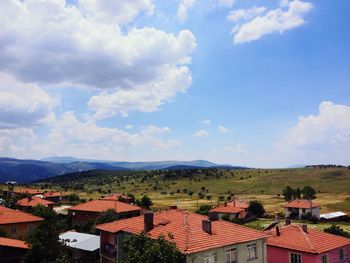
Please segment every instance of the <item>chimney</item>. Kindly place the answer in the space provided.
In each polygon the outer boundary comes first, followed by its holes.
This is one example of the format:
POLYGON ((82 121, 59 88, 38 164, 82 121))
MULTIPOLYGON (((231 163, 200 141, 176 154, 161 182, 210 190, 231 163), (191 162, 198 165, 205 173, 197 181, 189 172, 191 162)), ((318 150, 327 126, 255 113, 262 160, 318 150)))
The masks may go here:
POLYGON ((279 226, 276 226, 276 235, 279 236, 280 236, 281 232, 280 234, 280 230, 279 226))
POLYGON ((275 213, 275 223, 279 223, 279 215, 277 211, 275 213))
POLYGON ((218 213, 214 212, 210 212, 209 215, 209 220, 211 221, 215 221, 219 219, 219 217, 218 213))
POLYGON ((285 221, 285 225, 287 226, 291 224, 291 219, 287 218, 285 221))
POLYGON ((146 211, 144 214, 144 230, 147 232, 151 231, 154 227, 154 216, 153 211, 146 211))
POLYGON ((174 205, 170 206, 170 209, 173 210, 177 210, 177 205, 174 205))
POLYGON ((224 206, 227 207, 227 202, 226 203, 225 201, 224 206))
POLYGON ((302 225, 302 230, 306 233, 308 233, 307 225, 305 224, 302 225))
POLYGON ((212 222, 209 220, 202 220, 202 230, 207 233, 211 235, 212 233, 212 224, 211 226, 212 222))

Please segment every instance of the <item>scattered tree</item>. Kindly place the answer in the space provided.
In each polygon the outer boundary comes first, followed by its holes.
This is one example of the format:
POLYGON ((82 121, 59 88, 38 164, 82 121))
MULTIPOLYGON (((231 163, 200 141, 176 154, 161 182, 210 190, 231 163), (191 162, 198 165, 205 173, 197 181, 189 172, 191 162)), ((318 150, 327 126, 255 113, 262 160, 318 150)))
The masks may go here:
POLYGON ((264 216, 265 210, 262 203, 260 201, 256 200, 253 200, 249 202, 249 204, 248 211, 253 214, 257 217, 261 217, 263 214, 264 216))

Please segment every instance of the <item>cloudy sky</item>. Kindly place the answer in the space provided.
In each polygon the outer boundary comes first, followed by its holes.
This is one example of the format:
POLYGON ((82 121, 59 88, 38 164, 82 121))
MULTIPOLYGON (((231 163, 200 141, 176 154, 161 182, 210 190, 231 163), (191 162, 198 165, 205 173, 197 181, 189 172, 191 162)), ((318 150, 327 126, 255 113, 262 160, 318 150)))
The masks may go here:
POLYGON ((50 156, 73 156, 83 158, 134 161, 207 159, 215 162, 258 167, 282 167, 298 164, 333 163, 350 165, 350 22, 348 12, 350 4, 347 0, 114 0, 0 0, 0 156, 37 159, 50 156))

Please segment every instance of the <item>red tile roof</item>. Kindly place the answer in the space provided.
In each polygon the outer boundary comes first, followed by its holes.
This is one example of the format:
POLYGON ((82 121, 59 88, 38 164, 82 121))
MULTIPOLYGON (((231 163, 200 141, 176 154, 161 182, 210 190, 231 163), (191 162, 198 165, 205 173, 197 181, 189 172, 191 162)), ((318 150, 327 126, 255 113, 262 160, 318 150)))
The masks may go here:
POLYGON ((30 214, 17 210, 13 210, 2 206, 0 206, 0 225, 6 224, 19 223, 32 222, 43 221, 44 219, 40 217, 34 216, 30 214))
POLYGON ((297 199, 295 200, 289 201, 288 203, 283 206, 286 208, 296 208, 309 209, 311 207, 313 208, 320 207, 320 205, 311 201, 303 199, 297 199))
POLYGON ((42 195, 46 198, 47 197, 60 197, 61 195, 61 193, 59 192, 50 191, 45 193, 42 195))
POLYGON ((104 200, 94 200, 81 204, 77 205, 73 207, 68 208, 68 210, 74 211, 78 211, 99 212, 103 212, 109 209, 113 209, 118 213, 128 212, 135 211, 140 211, 140 207, 132 205, 122 202, 118 201, 104 200))
MULTIPOLYGON (((294 250, 315 254, 319 254, 335 249, 348 245, 350 245, 350 240, 344 237, 333 235, 328 233, 322 232, 312 229, 308 229, 307 233, 303 231, 301 226, 297 225, 291 225, 280 228, 280 236, 276 236, 276 229, 274 229, 270 232, 267 244, 271 246, 279 247, 294 250)), ((270 231, 266 231, 267 234, 270 231)))
POLYGON ((0 246, 10 247, 15 248, 25 249, 29 249, 29 248, 28 244, 21 240, 0 237, 0 246))
POLYGON ((31 196, 33 197, 24 198, 18 201, 17 200, 17 205, 24 207, 33 207, 37 205, 42 205, 48 207, 46 206, 52 205, 55 203, 35 196, 31 196))
POLYGON ((105 200, 109 200, 118 201, 119 196, 121 196, 125 199, 127 200, 130 199, 128 200, 132 199, 126 195, 120 194, 111 194, 106 196, 100 199, 105 200))
POLYGON ((228 206, 231 206, 239 208, 248 209, 249 205, 247 202, 239 200, 235 200, 235 199, 227 203, 228 206))
MULTIPOLYGON (((185 211, 174 209, 170 210, 154 213, 154 228, 148 232, 151 238, 158 238, 161 234, 168 238, 168 234, 171 234, 177 247, 183 254, 189 254, 214 248, 223 247, 223 246, 262 239, 267 237, 265 234, 259 231, 243 226, 220 220, 215 221, 211 221, 212 227, 212 234, 208 234, 202 230, 202 221, 208 219, 208 217, 201 215, 185 211)), ((141 233, 144 229, 144 216, 140 216, 127 219, 120 220, 100 225, 95 228, 112 233, 116 233, 120 231, 137 234, 141 233)))
POLYGON ((12 191, 15 193, 20 194, 28 194, 32 195, 41 194, 45 191, 39 189, 27 188, 16 188, 12 191))
POLYGON ((208 212, 226 213, 231 214, 236 214, 241 212, 245 210, 242 208, 240 208, 232 206, 226 205, 227 206, 223 205, 219 205, 215 207, 208 212))

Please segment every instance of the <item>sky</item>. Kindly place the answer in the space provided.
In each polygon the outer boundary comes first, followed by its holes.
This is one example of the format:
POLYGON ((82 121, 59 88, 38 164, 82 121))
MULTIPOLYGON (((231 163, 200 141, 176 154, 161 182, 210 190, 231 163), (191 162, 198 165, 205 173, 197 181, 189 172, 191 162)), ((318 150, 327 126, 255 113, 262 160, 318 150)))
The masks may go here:
POLYGON ((189 160, 204 159, 219 163, 255 167, 285 167, 308 164, 350 164, 350 18, 348 12, 350 5, 348 0, 103 0, 1 0, 0 8, 0 156, 37 159, 53 156, 72 156, 80 158, 121 161, 189 160))

